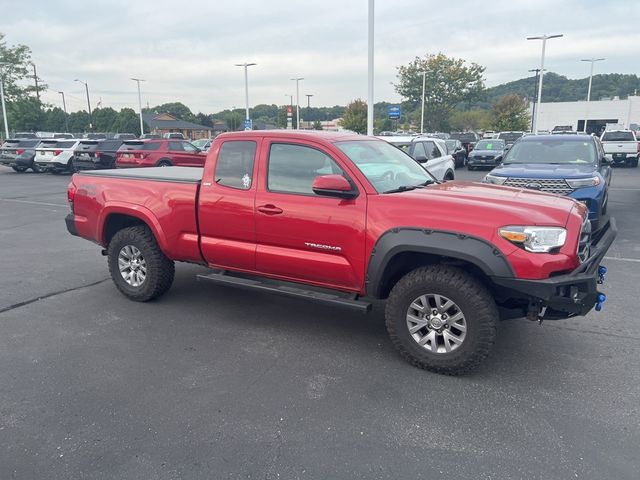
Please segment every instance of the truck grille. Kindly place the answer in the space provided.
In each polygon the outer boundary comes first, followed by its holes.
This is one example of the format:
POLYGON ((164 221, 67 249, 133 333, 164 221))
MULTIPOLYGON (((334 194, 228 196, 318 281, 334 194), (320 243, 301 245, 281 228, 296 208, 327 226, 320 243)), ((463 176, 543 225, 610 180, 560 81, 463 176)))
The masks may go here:
POLYGON ((577 253, 581 263, 588 259, 590 253, 591 233, 591 224, 587 216, 586 216, 582 226, 578 248, 577 253))
POLYGON ((563 195, 567 195, 574 191, 573 190, 564 179, 546 179, 524 178, 509 177, 503 185, 519 188, 527 188, 539 191, 563 195))

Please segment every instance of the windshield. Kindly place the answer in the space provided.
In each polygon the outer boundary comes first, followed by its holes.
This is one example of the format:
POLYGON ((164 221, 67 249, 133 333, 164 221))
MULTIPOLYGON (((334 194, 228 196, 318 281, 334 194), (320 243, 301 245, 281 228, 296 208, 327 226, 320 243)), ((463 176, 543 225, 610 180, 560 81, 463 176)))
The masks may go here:
POLYGON ((515 143, 504 159, 504 164, 577 164, 595 163, 596 158, 596 150, 593 142, 581 141, 568 141, 563 138, 553 138, 553 139, 522 141, 515 143))
POLYGON ((363 141, 350 141, 336 142, 336 146, 347 156, 368 179, 378 193, 388 193, 405 190, 435 182, 434 178, 419 164, 403 151, 384 141, 367 140, 363 141))
POLYGON ((504 142, 499 140, 482 140, 477 143, 474 150, 500 150, 504 149, 504 142))
POLYGON ((523 136, 523 132, 503 132, 505 133, 501 133, 498 135, 498 139, 500 139, 508 141, 514 141, 518 139, 523 136))
POLYGON ((200 139, 191 142, 193 145, 200 149, 203 149, 208 142, 208 140, 206 139, 200 139))
POLYGON ((612 131, 610 132, 605 132, 602 138, 602 141, 635 141, 633 132, 629 131, 620 131, 618 132, 612 131))
POLYGON ((446 140, 445 143, 448 150, 450 151, 456 148, 457 140, 446 140))

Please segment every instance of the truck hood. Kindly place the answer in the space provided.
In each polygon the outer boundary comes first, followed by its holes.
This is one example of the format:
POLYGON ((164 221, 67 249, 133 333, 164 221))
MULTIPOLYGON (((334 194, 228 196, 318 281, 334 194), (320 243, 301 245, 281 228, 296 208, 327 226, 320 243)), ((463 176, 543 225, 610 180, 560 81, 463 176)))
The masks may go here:
POLYGON ((548 179, 561 178, 561 179, 586 177, 594 174, 597 169, 597 165, 593 163, 585 163, 583 164, 502 164, 491 171, 491 175, 507 177, 530 178, 541 178, 548 179))
POLYGON ((571 214, 585 216, 586 208, 571 198, 522 189, 470 182, 453 181, 404 192, 374 195, 369 200, 372 224, 387 228, 404 226, 457 232, 481 236, 488 240, 494 239, 500 227, 511 225, 540 225, 565 227, 571 214))

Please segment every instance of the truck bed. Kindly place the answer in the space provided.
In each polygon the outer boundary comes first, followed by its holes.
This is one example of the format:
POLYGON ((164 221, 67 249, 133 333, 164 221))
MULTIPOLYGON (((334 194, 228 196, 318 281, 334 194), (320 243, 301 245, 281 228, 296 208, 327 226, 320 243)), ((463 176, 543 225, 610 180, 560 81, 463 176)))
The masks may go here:
POLYGON ((140 169, 113 169, 82 171, 79 175, 86 176, 92 176, 131 179, 185 183, 189 183, 200 184, 202 177, 203 169, 191 167, 155 167, 140 169))

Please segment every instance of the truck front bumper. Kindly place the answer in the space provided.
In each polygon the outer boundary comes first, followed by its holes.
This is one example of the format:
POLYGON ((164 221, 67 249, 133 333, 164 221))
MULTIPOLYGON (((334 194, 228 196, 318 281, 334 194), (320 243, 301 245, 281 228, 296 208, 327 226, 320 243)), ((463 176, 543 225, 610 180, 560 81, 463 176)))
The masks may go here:
POLYGON ((589 257, 579 266, 569 273, 538 280, 497 277, 492 277, 494 284, 508 289, 513 292, 515 298, 529 299, 529 305, 542 313, 541 318, 553 320, 585 315, 600 301, 598 287, 604 280, 604 274, 600 267, 600 263, 617 235, 616 219, 612 218, 598 233, 598 239, 592 243, 589 257))

